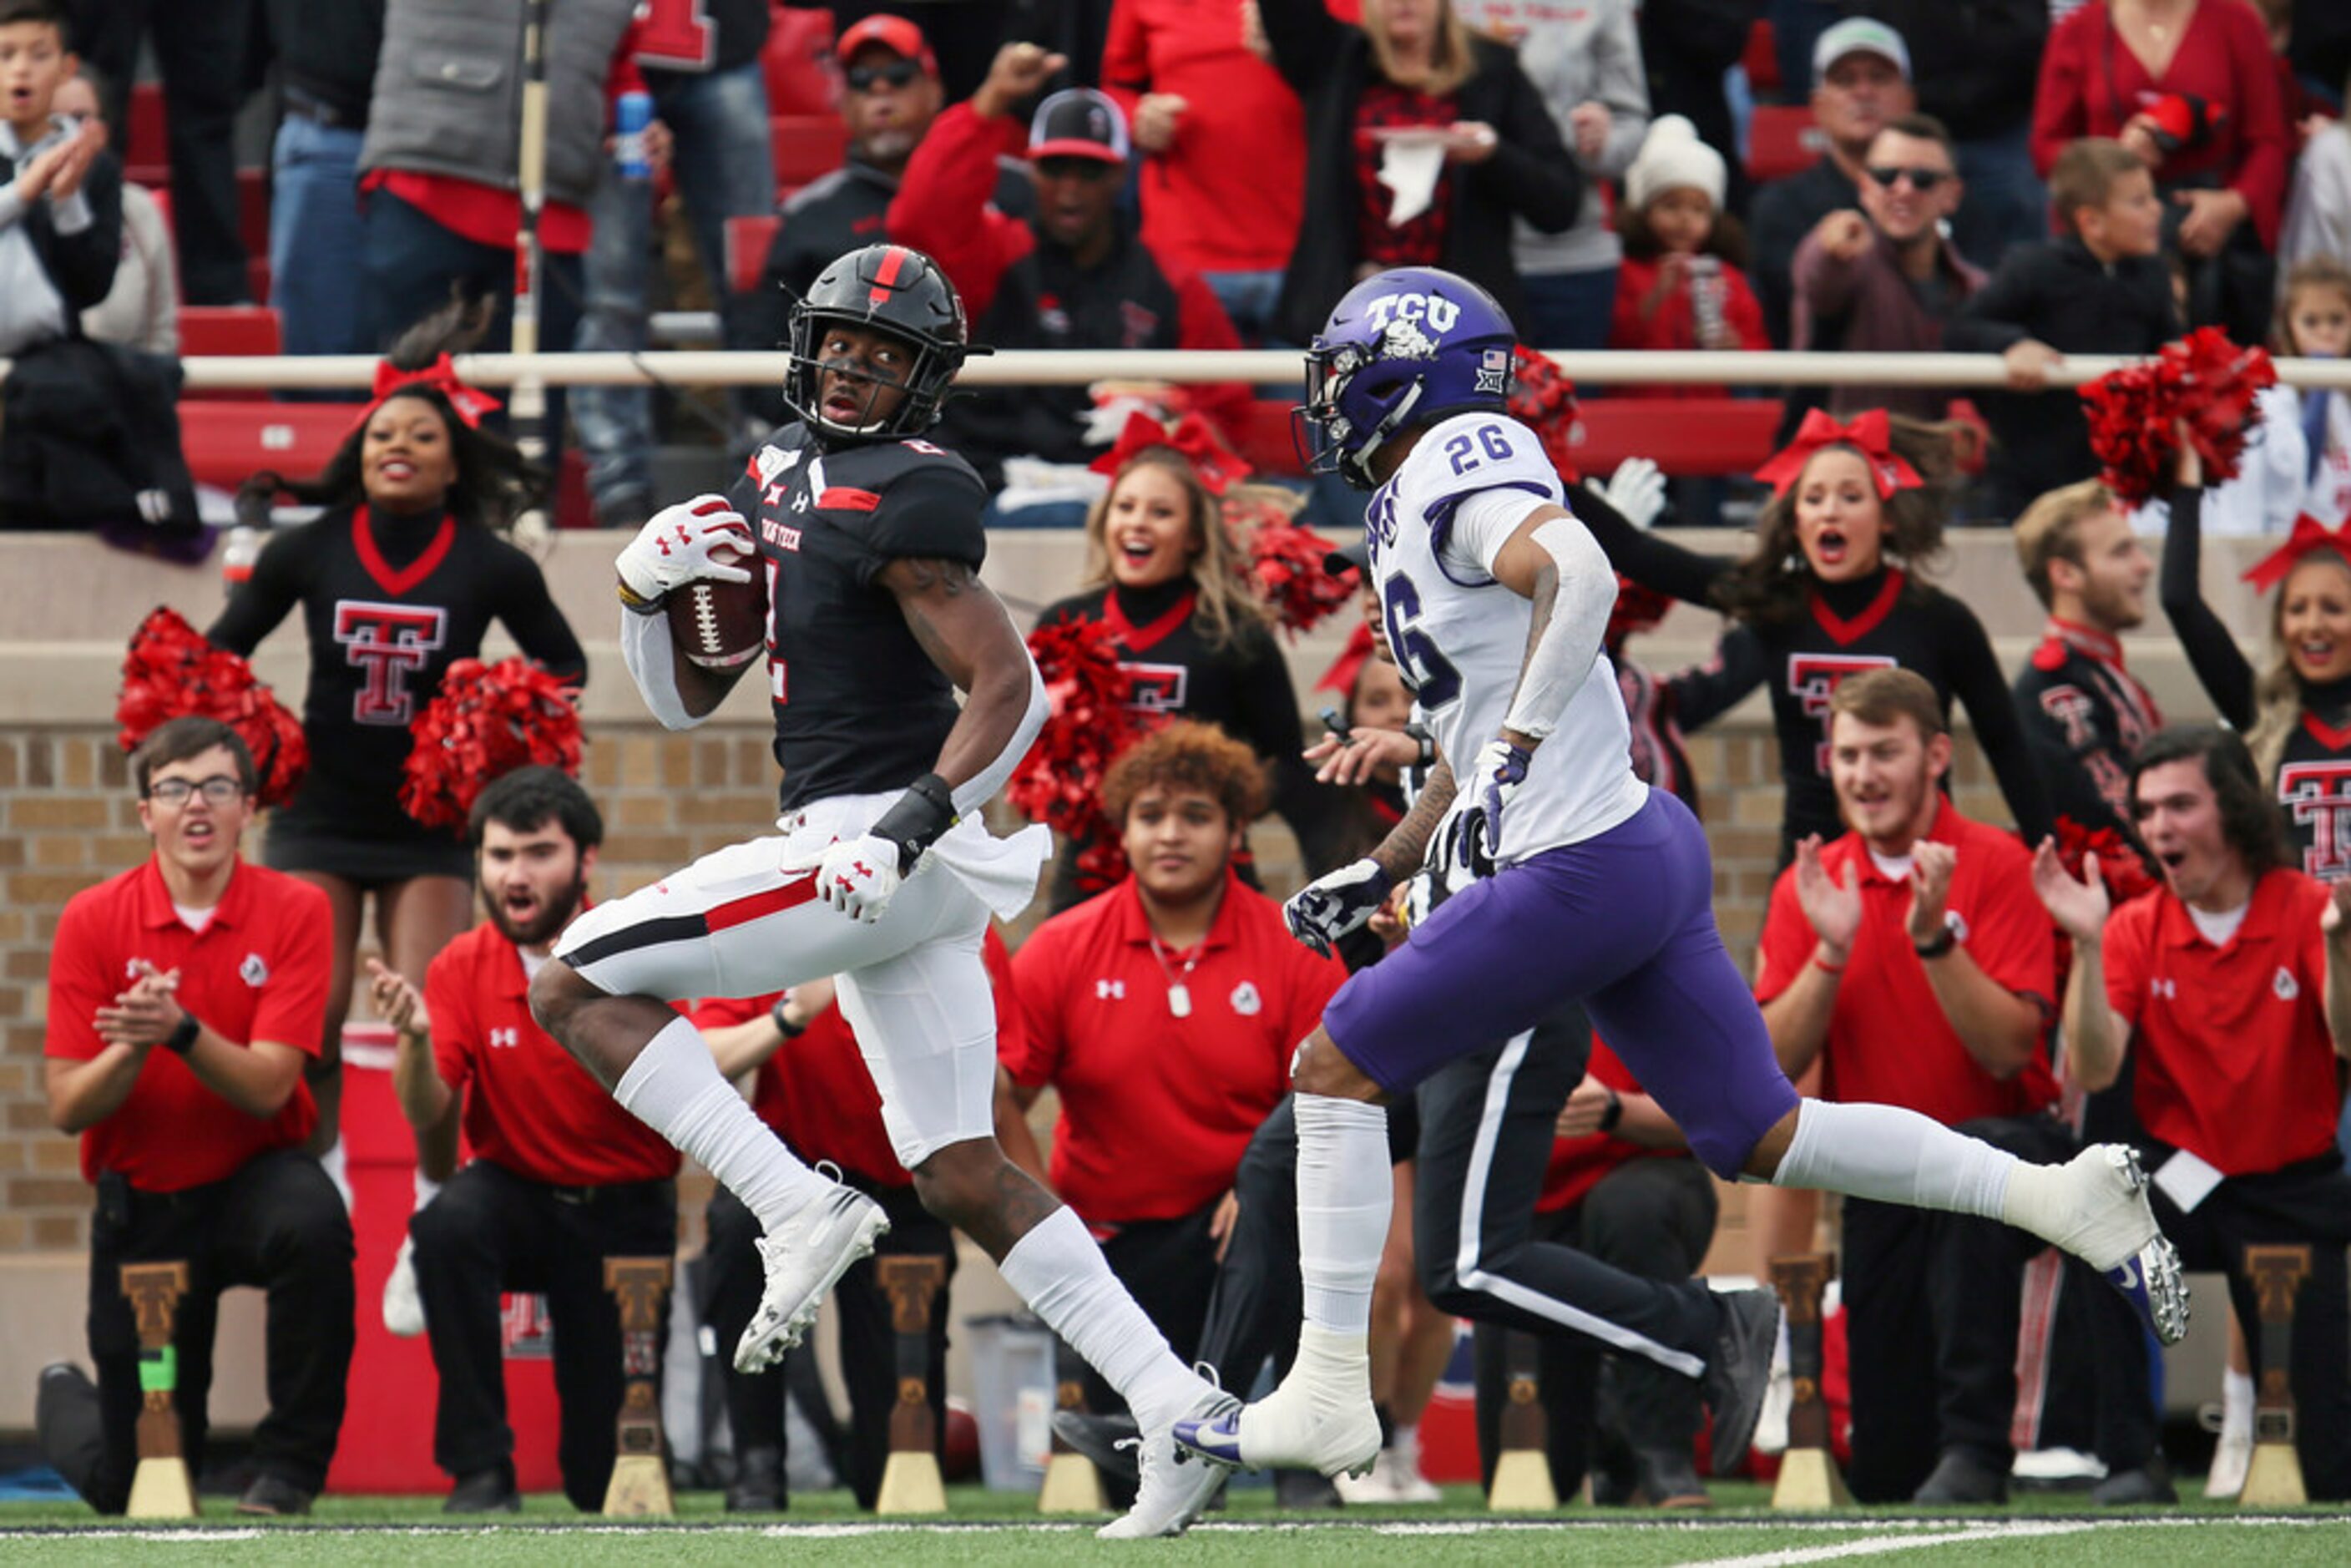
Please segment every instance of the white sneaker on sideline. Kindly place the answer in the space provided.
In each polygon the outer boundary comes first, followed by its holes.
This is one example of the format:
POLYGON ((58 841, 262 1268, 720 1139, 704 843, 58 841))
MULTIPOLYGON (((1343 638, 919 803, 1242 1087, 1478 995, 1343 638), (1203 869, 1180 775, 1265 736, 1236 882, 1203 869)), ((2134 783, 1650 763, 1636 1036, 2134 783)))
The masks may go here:
POLYGON ((1416 1506, 1441 1502, 1442 1491, 1422 1473, 1416 1426, 1397 1428, 1391 1443, 1375 1460, 1374 1474, 1385 1473, 1393 1501, 1400 1505, 1416 1506))
POLYGON ((807 1334, 824 1299, 851 1265, 872 1253, 876 1240, 891 1228, 880 1206, 854 1188, 841 1185, 810 1201, 775 1231, 756 1240, 766 1275, 760 1305, 735 1347, 734 1364, 738 1373, 754 1374, 776 1364, 807 1334))
POLYGON ((424 1334, 427 1327, 414 1268, 413 1239, 404 1237, 384 1286, 381 1301, 381 1316, 386 1330, 395 1337, 414 1338, 424 1334))

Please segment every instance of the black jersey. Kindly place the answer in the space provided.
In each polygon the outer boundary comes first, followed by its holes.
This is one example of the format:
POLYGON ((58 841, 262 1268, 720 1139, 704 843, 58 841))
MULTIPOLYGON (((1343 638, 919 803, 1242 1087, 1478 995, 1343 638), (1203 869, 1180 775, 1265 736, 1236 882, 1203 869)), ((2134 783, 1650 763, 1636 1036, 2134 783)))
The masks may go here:
POLYGON ((2043 640, 2011 687, 2022 721, 2040 760, 2056 814, 2089 831, 2110 831, 2127 840, 2134 839, 2128 797, 2129 764, 2139 745, 2163 725, 2151 694, 2124 667, 2120 643, 2112 635, 2052 617, 2043 640))
POLYGON ((877 580, 894 558, 931 558, 981 566, 987 544, 980 517, 987 496, 976 473, 960 458, 926 441, 907 438, 825 451, 796 423, 779 429, 756 452, 732 498, 742 516, 755 520, 768 594, 768 665, 784 810, 830 797, 899 790, 932 769, 960 712, 950 681, 919 645, 891 591, 877 580))
MULTIPOLYGON (((1792 857, 1793 843, 1813 832, 1830 840, 1844 831, 1827 768, 1828 701, 1840 680, 1866 669, 1894 666, 1911 670, 1930 683, 1947 716, 1955 696, 1965 708, 2018 826, 2029 844, 2054 831, 2045 788, 1985 632, 1965 604, 1889 567, 1855 580, 1812 585, 1802 611, 1785 622, 1740 624, 1723 636, 1715 664, 1697 685, 1716 713, 1760 684, 1769 688, 1783 776, 1782 860, 1792 857)), ((1637 582, 1686 602, 1713 608, 1715 590, 1736 563, 1728 558, 1702 555, 1635 528, 1588 486, 1574 494, 1572 504, 1617 570, 1637 582)))
POLYGON ((2330 725, 2307 707, 2286 737, 2275 788, 2296 862, 2307 874, 2325 882, 2351 878, 2351 713, 2340 713, 2345 727, 2330 725))
POLYGON ((331 510, 312 523, 275 536, 206 635, 217 645, 247 656, 298 602, 304 612, 311 667, 302 711, 310 762, 296 796, 278 814, 278 822, 340 840, 400 840, 425 834, 398 805, 402 768, 413 745, 411 725, 435 695, 450 664, 477 655, 491 621, 503 622, 523 652, 568 682, 585 679, 585 655, 532 558, 488 530, 445 517, 375 516, 364 507, 331 510))
MULTIPOLYGON (((1147 714, 1210 722, 1252 747, 1272 770, 1273 807, 1295 834, 1310 874, 1319 874, 1337 863, 1346 810, 1338 791, 1316 782, 1301 757, 1304 742, 1299 703, 1280 645, 1261 622, 1243 622, 1226 643, 1213 645, 1195 618, 1196 596, 1188 577, 1147 590, 1099 588, 1055 602, 1039 617, 1040 626, 1075 622, 1102 622, 1114 632, 1122 666, 1131 679, 1130 706, 1147 714)), ((1053 900, 1058 909, 1076 901, 1076 889, 1070 876, 1057 873, 1053 900)))

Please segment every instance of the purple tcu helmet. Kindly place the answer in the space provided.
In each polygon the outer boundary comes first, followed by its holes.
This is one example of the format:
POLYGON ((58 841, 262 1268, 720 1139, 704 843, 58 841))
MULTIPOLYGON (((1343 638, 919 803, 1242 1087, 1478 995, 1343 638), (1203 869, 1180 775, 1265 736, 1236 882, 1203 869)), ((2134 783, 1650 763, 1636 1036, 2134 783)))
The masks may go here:
POLYGON ((1384 270, 1355 287, 1338 303, 1307 354, 1304 404, 1293 413, 1300 454, 1311 473, 1337 472, 1356 488, 1376 488, 1369 460, 1387 439, 1409 426, 1471 410, 1503 411, 1510 384, 1516 330, 1495 299, 1479 286, 1453 273, 1426 267, 1384 270))

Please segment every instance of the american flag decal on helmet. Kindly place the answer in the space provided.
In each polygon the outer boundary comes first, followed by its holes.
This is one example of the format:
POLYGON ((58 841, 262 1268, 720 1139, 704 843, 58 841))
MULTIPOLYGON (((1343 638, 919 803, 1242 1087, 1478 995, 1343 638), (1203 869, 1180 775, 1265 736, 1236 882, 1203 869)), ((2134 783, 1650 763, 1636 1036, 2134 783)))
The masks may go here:
POLYGON ((1507 396, 1513 359, 1513 352, 1510 348, 1490 347, 1482 350, 1474 382, 1477 392, 1507 396))

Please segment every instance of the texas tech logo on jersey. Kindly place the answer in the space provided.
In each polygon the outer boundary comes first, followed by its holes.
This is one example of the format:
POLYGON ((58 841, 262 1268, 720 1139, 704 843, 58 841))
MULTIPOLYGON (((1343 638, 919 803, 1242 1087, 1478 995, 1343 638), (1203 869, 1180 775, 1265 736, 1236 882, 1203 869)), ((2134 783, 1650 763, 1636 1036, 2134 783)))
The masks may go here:
POLYGON ((1799 701, 1802 713, 1815 719, 1821 727, 1821 738, 1815 748, 1815 768, 1822 778, 1829 777, 1829 734, 1830 701, 1836 687, 1844 679, 1871 669, 1896 667, 1897 661, 1890 656, 1791 653, 1788 663, 1788 689, 1799 701))
POLYGON ((442 608, 344 600, 335 603, 333 638, 345 647, 348 662, 364 672, 364 681, 354 699, 353 720, 360 724, 406 727, 413 720, 415 701, 405 682, 406 673, 423 670, 431 653, 445 643, 447 612, 442 608))
POLYGON ((2310 840, 2303 858, 2303 870, 2322 880, 2335 880, 2351 873, 2351 759, 2284 763, 2278 776, 2278 800, 2298 829, 2307 829, 2310 840))
POLYGON ((1177 713, 1183 710, 1187 691, 1188 669, 1185 665, 1122 662, 1120 667, 1131 679, 1127 706, 1148 713, 1177 713))

